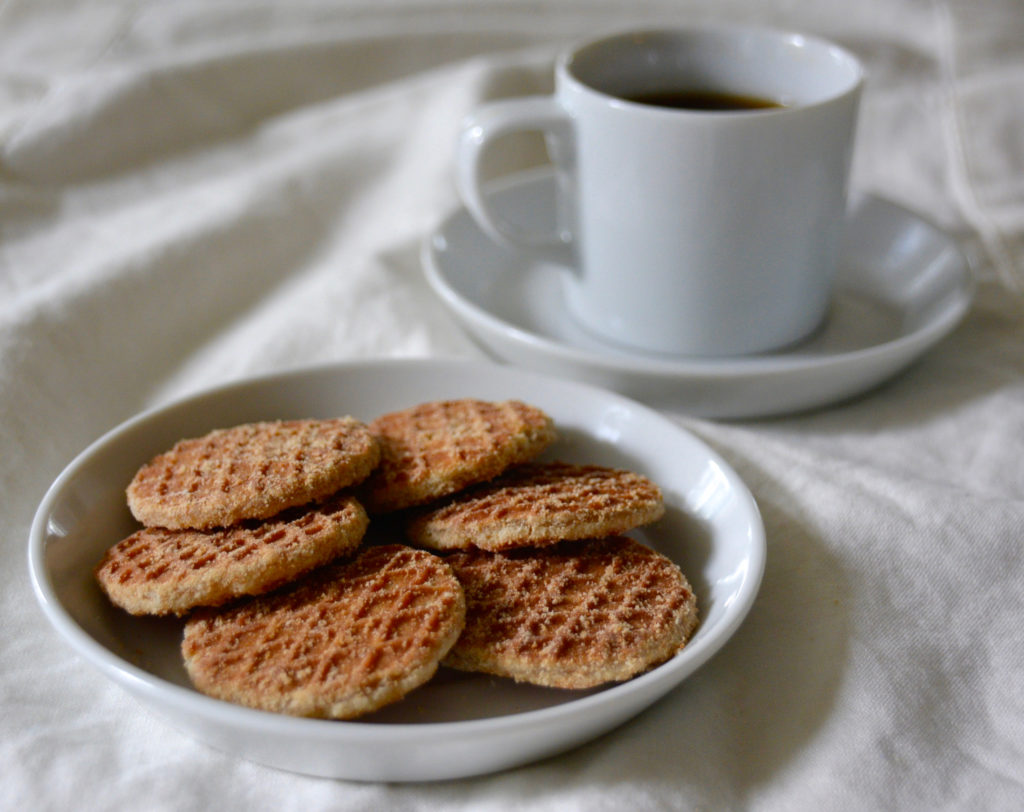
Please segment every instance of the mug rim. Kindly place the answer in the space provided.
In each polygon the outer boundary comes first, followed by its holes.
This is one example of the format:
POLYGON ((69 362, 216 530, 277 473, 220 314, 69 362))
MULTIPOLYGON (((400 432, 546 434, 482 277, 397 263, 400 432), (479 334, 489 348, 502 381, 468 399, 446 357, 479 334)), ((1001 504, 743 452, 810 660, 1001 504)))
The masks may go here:
POLYGON ((579 40, 559 54, 556 63, 556 73, 578 89, 601 98, 614 106, 634 111, 642 110, 653 114, 715 118, 724 117, 776 116, 787 112, 791 113, 834 103, 859 92, 867 78, 863 61, 847 48, 826 37, 794 29, 738 23, 700 23, 694 24, 615 29, 606 33, 579 40), (670 108, 634 101, 599 87, 578 74, 576 64, 586 51, 608 47, 620 41, 657 37, 661 38, 683 36, 722 36, 736 39, 752 37, 802 46, 810 45, 827 53, 838 67, 844 67, 849 73, 834 90, 812 101, 774 107, 736 110, 722 110, 670 108))

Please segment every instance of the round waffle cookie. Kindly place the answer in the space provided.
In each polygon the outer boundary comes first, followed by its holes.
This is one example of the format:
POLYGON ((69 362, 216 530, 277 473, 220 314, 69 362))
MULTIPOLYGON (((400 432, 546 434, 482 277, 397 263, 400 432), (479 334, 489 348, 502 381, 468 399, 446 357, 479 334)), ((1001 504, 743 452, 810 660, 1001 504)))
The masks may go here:
POLYGON ((512 465, 532 459, 556 439, 551 419, 542 411, 519 401, 491 402, 471 399, 430 402, 379 417, 368 424, 381 446, 381 463, 366 482, 361 497, 371 514, 378 514, 422 504, 456 492, 470 485, 493 478, 512 465))
POLYGON ((671 657, 685 644, 697 623, 696 599, 686 579, 674 562, 646 546, 620 535, 598 540, 566 542, 553 547, 502 554, 476 550, 454 553, 446 558, 462 584, 467 600, 466 628, 443 664, 462 670, 483 672, 549 687, 581 689, 627 679, 671 657))
POLYGON ((344 719, 359 716, 395 701, 430 678, 464 626, 465 606, 462 590, 445 561, 427 552, 397 545, 370 547, 350 563, 328 565, 287 589, 220 610, 200 610, 186 622, 182 651, 188 672, 198 690, 213 697, 259 709, 301 716, 344 719))
POLYGON ((340 489, 363 481, 379 460, 379 447, 365 425, 350 417, 323 420, 299 420, 251 423, 213 431, 202 437, 179 441, 171 450, 154 458, 137 472, 127 490, 128 504, 134 516, 146 526, 200 529, 231 525, 242 520, 268 518, 287 508, 326 498, 340 489))
POLYGON ((132 614, 183 614, 198 606, 216 606, 236 597, 263 593, 337 557, 353 552, 359 546, 369 523, 364 508, 351 496, 340 496, 321 506, 291 509, 268 521, 244 523, 228 528, 207 531, 142 528, 110 549, 96 569, 96 578, 112 602, 132 614))
POLYGON ((410 541, 421 546, 439 550, 471 549, 475 547, 492 551, 502 551, 527 546, 542 546, 564 540, 596 538, 621 533, 657 520, 665 514, 661 490, 646 477, 632 472, 595 465, 577 465, 561 462, 528 463, 513 467, 500 477, 457 494, 445 505, 419 514, 408 522, 407 531, 410 541))

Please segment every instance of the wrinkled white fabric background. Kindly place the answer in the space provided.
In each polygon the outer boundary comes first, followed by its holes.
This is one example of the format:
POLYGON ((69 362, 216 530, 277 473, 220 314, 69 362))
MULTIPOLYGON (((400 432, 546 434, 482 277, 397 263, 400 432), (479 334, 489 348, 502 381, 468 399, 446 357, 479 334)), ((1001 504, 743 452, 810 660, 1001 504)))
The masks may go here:
MULTIPOLYGON (((1024 807, 1024 178, 1024 6, 1017 0, 815 2, 796 0, 589 2, 582 0, 377 0, 93 2, 10 0, 0 5, 0 538, 3 635, 0 644, 0 808, 15 810, 492 809, 1018 809, 1024 807), (48 484, 85 444, 142 408, 233 378, 321 361, 388 356, 477 356, 477 351, 444 314, 419 275, 418 242, 457 202, 451 178, 452 145, 459 120, 480 99, 546 90, 554 49, 578 36, 620 25, 701 18, 762 21, 833 36, 861 55, 870 69, 854 170, 854 185, 908 205, 961 238, 979 279, 979 296, 962 326, 907 372, 875 393, 816 413, 765 421, 678 420, 721 452, 746 480, 763 510, 770 550, 763 588, 746 623, 722 653, 676 691, 625 727, 559 758, 494 776, 437 784, 384 786, 304 778, 239 761, 185 738, 96 674, 62 644, 36 607, 26 575, 25 545, 31 517, 48 484)), ((499 172, 538 160, 528 143, 499 172)))

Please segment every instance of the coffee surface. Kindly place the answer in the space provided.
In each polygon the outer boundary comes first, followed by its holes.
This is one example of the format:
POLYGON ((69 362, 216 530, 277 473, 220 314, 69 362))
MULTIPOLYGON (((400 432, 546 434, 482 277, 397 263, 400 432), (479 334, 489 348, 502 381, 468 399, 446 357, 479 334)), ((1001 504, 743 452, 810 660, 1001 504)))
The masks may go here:
POLYGON ((784 107, 776 101, 760 97, 709 90, 689 89, 658 89, 621 95, 623 99, 635 103, 668 108, 713 111, 737 111, 771 109, 784 107))

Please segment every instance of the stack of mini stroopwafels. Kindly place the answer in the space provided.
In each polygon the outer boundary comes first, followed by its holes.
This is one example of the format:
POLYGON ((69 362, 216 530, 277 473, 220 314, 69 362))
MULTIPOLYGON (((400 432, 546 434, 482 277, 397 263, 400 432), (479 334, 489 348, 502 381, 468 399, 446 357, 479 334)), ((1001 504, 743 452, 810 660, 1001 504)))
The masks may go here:
POLYGON ((631 677, 670 657, 686 642, 696 624, 695 597, 679 568, 659 553, 620 534, 660 518, 664 509, 658 486, 639 474, 592 465, 535 462, 556 437, 551 418, 523 402, 464 399, 426 403, 378 417, 367 425, 352 417, 244 424, 180 442, 142 467, 128 487, 128 505, 143 527, 111 548, 95 570, 98 581, 113 603, 134 614, 186 614, 182 651, 191 681, 205 694, 252 707, 304 716, 351 719, 397 700, 431 678, 440 664, 556 687, 583 688, 631 677), (386 515, 405 537, 364 542, 371 522, 386 515))

